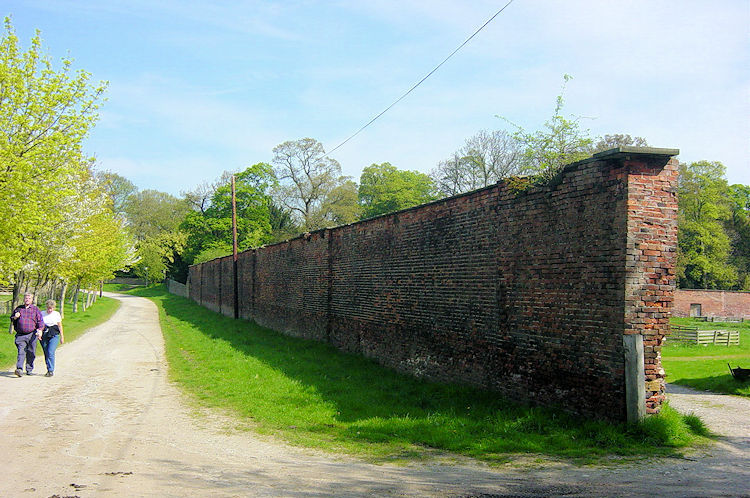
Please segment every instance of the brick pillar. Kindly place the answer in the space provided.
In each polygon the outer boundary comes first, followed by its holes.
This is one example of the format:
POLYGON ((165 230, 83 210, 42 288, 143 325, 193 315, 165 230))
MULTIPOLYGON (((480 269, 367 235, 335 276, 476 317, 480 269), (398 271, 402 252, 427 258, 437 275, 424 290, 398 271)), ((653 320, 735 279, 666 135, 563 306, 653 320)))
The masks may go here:
MULTIPOLYGON (((606 153, 619 160, 627 173, 627 239, 626 243, 624 335, 638 334, 642 336, 645 377, 644 381, 646 413, 658 413, 665 398, 665 373, 661 365, 661 348, 664 337, 668 330, 676 283, 675 270, 677 243, 677 187, 678 161, 672 157, 680 152, 674 149, 662 149, 623 147, 606 153)), ((640 395, 632 399, 644 399, 640 395)))

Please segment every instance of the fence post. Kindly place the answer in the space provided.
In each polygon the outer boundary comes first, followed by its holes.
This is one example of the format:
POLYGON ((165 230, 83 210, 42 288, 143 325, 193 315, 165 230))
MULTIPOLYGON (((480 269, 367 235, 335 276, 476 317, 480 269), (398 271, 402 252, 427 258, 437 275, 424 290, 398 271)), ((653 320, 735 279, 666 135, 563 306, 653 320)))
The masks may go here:
POLYGON ((625 381, 627 422, 632 423, 640 421, 645 417, 645 408, 646 404, 645 393, 645 374, 643 340, 642 334, 629 334, 623 336, 623 340, 625 357, 625 381))

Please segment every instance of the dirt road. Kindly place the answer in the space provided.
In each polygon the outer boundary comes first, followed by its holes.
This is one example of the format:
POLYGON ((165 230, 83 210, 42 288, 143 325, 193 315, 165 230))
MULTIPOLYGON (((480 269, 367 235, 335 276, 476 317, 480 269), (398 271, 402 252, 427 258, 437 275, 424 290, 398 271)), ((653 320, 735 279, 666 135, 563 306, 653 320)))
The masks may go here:
MULTIPOLYGON (((373 465, 351 459, 292 448, 281 443, 232 428, 233 421, 217 414, 195 414, 178 390, 168 382, 157 310, 149 300, 130 296, 117 296, 124 303, 111 320, 58 350, 56 377, 37 376, 16 378, 11 371, 0 373, 0 453, 3 457, 0 497, 94 497, 273 496, 296 497, 335 496, 436 496, 457 497, 530 496, 750 496, 750 399, 675 392, 671 401, 677 408, 697 411, 712 428, 730 436, 715 446, 690 459, 655 460, 606 468, 576 467, 560 463, 514 466, 495 470, 472 462, 419 464, 408 466, 373 465)), ((41 355, 37 362, 37 372, 45 372, 41 355)))

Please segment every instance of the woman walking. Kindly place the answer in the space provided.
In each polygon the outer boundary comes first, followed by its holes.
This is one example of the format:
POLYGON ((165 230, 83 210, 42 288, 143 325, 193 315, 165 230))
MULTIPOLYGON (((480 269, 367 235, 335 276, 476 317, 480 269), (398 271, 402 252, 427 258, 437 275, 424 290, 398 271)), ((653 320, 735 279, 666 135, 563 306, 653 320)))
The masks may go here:
POLYGON ((55 310, 56 300, 48 300, 46 303, 46 311, 42 312, 43 321, 46 326, 41 339, 41 343, 45 358, 47 370, 45 376, 50 377, 54 375, 55 363, 55 353, 56 349, 60 343, 64 343, 64 335, 63 331, 62 318, 59 312, 55 310))

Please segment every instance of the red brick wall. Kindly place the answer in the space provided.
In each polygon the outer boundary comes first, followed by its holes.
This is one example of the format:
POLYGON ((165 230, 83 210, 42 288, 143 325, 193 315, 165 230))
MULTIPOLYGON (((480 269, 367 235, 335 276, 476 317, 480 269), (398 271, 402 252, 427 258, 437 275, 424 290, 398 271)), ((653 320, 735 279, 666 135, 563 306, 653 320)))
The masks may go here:
MULTIPOLYGON (((360 353, 396 369, 435 380, 463 382, 498 391, 514 399, 561 406, 578 413, 622 420, 626 419, 623 334, 643 334, 648 411, 657 412, 663 398, 663 373, 660 362, 660 348, 673 299, 676 237, 676 162, 664 154, 631 152, 611 152, 568 166, 555 184, 516 193, 503 184, 350 225, 315 232, 293 240, 240 254, 240 315, 285 333, 329 342, 343 350, 360 353)), ((191 298, 217 309, 214 261, 190 268, 191 298)))
POLYGON ((661 365, 661 349, 663 340, 669 329, 669 319, 673 303, 676 283, 675 269, 677 232, 677 200, 676 191, 678 162, 674 159, 665 165, 663 161, 651 158, 634 158, 626 164, 628 179, 628 224, 626 249, 625 302, 625 334, 643 334, 647 413, 657 413, 665 396, 665 373, 661 365))
POLYGON ((690 307, 693 303, 701 305, 701 315, 712 317, 739 317, 750 318, 750 292, 736 292, 720 290, 700 290, 678 289, 675 293, 674 315, 682 317, 690 316, 690 307))
POLYGON ((255 251, 255 274, 252 318, 260 324, 291 335, 320 340, 327 340, 328 308, 328 230, 323 230, 284 243, 271 246, 255 251))

